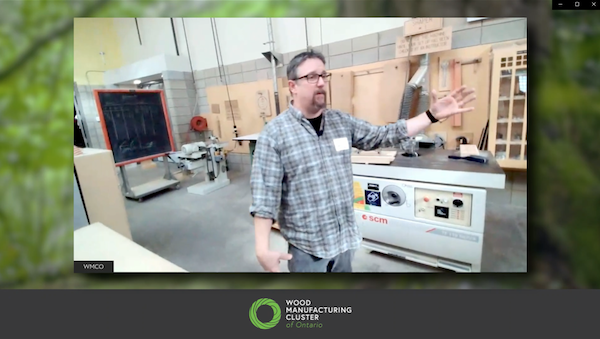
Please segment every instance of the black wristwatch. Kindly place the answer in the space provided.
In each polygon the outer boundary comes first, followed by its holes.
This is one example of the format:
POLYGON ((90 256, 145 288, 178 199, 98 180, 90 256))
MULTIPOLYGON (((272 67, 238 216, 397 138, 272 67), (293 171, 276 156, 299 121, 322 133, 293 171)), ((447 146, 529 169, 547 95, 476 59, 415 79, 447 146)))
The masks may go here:
POLYGON ((435 123, 439 121, 439 120, 436 119, 430 111, 431 110, 427 110, 426 113, 426 114, 432 123, 435 123))

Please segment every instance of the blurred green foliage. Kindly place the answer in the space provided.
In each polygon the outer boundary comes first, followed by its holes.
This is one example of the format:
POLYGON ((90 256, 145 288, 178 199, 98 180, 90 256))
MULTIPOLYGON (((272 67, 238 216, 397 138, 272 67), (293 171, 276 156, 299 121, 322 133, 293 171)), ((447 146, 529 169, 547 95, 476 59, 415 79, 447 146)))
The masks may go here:
POLYGON ((530 130, 534 133, 532 139, 535 151, 532 155, 535 187, 535 209, 536 232, 546 232, 556 246, 556 252, 567 259, 562 263, 555 263, 556 267, 567 266, 568 274, 576 286, 600 288, 600 171, 600 148, 596 145, 598 131, 600 127, 600 102, 596 99, 600 89, 600 40, 596 39, 600 31, 600 23, 593 11, 556 11, 552 14, 554 19, 551 54, 545 57, 534 86, 540 91, 536 94, 535 129, 530 130))
MULTIPOLYGON (((212 16, 218 17, 269 16, 292 16, 311 17, 344 15, 349 16, 416 16, 424 7, 418 1, 406 2, 409 10, 402 12, 402 6, 390 1, 196 1, 96 1, 11 1, 0 4, 0 192, 0 284, 14 288, 382 288, 445 288, 600 287, 600 194, 600 149, 594 144, 596 131, 600 130, 600 104, 595 98, 600 83, 599 44, 600 23, 591 12, 553 12, 552 30, 540 29, 553 35, 549 49, 531 52, 532 87, 535 99, 530 106, 530 141, 535 151, 530 153, 530 186, 532 190, 530 217, 534 252, 535 275, 503 277, 425 276, 362 275, 326 277, 255 275, 224 275, 100 277, 91 278, 72 275, 72 146, 73 133, 71 122, 73 47, 72 17, 212 16)), ((457 0, 445 3, 452 7, 452 16, 465 16, 472 3, 457 0)))

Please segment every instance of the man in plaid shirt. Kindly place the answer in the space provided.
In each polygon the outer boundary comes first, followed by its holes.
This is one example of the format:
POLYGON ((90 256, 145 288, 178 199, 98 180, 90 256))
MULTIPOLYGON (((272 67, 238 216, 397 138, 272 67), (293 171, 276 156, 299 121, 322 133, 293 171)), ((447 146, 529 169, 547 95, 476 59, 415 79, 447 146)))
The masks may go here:
POLYGON ((371 150, 398 145, 403 139, 415 135, 433 123, 458 113, 470 112, 473 108, 464 108, 465 104, 475 99, 473 90, 459 89, 439 100, 433 92, 433 103, 429 110, 413 118, 384 126, 376 126, 334 109, 326 109, 326 86, 331 74, 326 72, 324 55, 312 51, 299 54, 290 61, 287 70, 292 101, 287 110, 268 123, 260 135, 256 145, 251 176, 251 188, 253 200, 250 210, 255 226, 255 248, 258 261, 266 271, 280 272, 280 260, 288 260, 289 272, 351 272, 353 255, 360 245, 362 238, 356 223, 353 207, 353 177, 351 161, 352 147, 363 150, 371 150), (274 221, 278 222, 281 233, 289 244, 288 254, 271 251, 269 247, 269 235, 274 221))

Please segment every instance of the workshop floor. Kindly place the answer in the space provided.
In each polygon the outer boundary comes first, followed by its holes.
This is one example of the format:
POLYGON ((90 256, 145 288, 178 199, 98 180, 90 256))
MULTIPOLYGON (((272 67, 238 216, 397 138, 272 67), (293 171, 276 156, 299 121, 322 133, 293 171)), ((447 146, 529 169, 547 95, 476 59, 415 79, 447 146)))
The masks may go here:
MULTIPOLYGON (((249 183, 249 171, 231 170, 228 174, 231 181, 230 185, 207 196, 196 195, 187 193, 186 187, 201 182, 204 178, 198 177, 183 182, 182 187, 178 190, 165 191, 145 199, 141 202, 127 200, 126 205, 134 241, 140 245, 191 272, 261 272, 262 270, 255 257, 254 246, 254 230, 252 220, 248 213, 248 208, 251 202, 249 183)), ((488 202, 482 272, 527 272, 527 212, 525 208, 488 202)), ((434 268, 374 253, 361 249, 356 255, 353 267, 356 272, 433 272, 440 271, 434 268)), ((157 168, 146 169, 136 166, 128 169, 130 184, 134 186, 162 176, 164 171, 159 163, 157 168)), ((271 248, 282 251, 287 251, 286 242, 276 230, 271 235, 271 248)), ((287 266, 282 263, 282 270, 287 272, 287 266)))

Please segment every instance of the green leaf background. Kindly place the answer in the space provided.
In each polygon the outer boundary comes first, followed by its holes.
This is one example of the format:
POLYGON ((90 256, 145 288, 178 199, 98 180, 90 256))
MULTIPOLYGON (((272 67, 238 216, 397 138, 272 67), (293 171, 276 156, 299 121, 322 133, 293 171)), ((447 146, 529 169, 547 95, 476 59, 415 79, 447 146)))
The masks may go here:
POLYGON ((476 2, 456 0, 450 1, 251 1, 3 1, 0 7, 0 285, 9 288, 311 288, 328 289, 351 288, 600 288, 600 149, 595 142, 600 126, 600 102, 596 99, 600 83, 600 24, 593 12, 551 11, 551 1, 530 2, 516 0, 476 2), (86 277, 72 274, 72 233, 73 227, 72 188, 72 144, 71 105, 73 98, 73 17, 140 17, 149 16, 194 17, 294 16, 305 17, 349 16, 470 16, 474 13, 499 13, 500 8, 516 11, 515 16, 531 14, 529 44, 531 84, 530 127, 530 170, 529 181, 530 275, 426 276, 404 275, 299 276, 265 274, 161 276, 138 275, 130 276, 86 277))

